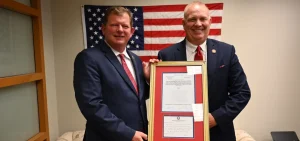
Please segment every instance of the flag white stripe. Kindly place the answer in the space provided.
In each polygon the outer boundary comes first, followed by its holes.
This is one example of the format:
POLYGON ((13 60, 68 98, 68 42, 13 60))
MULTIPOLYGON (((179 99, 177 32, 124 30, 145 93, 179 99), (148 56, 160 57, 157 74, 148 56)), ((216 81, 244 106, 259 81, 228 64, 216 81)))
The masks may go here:
POLYGON ((165 26, 157 25, 145 25, 144 27, 144 31, 174 31, 183 30, 183 26, 181 25, 169 25, 165 26))
POLYGON ((157 56, 158 54, 158 50, 131 50, 132 52, 139 56, 157 56))
POLYGON ((170 44, 177 43, 183 40, 185 38, 183 37, 163 37, 151 38, 145 37, 144 39, 144 43, 147 44, 170 44))
POLYGON ((143 18, 146 19, 163 19, 178 18, 183 18, 183 14, 184 16, 183 12, 144 12, 143 14, 143 18))
MULTIPOLYGON (((146 19, 163 19, 178 18, 183 18, 184 16, 183 10, 182 12, 144 12, 143 14, 143 18, 146 19)), ((209 12, 211 17, 215 17, 215 16, 217 17, 222 16, 223 12, 223 10, 210 10, 209 12)))
POLYGON ((221 29, 222 28, 222 24, 220 23, 212 23, 210 27, 210 29, 221 29))
MULTIPOLYGON (((145 25, 144 27, 144 31, 174 31, 183 30, 183 26, 181 25, 165 25, 167 26, 159 25, 145 25)), ((214 29, 221 29, 222 24, 218 23, 216 24, 211 24, 211 27, 209 28, 214 29)))
POLYGON ((210 10, 209 13, 211 17, 219 17, 223 15, 223 10, 210 10))
MULTIPOLYGON (((185 38, 183 37, 159 37, 153 38, 145 37, 144 39, 144 43, 147 44, 172 44, 177 43, 183 40, 185 38)), ((216 40, 220 40, 222 38, 219 36, 209 36, 209 38, 216 39, 216 40)))

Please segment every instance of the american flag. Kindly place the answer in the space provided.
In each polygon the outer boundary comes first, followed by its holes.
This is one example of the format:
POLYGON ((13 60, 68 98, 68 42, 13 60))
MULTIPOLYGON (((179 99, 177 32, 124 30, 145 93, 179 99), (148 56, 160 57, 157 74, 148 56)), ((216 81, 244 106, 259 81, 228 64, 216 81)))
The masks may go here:
MULTIPOLYGON (((123 6, 130 10, 133 14, 133 27, 135 28, 135 32, 127 44, 127 48, 139 56, 140 56, 143 61, 147 61, 151 58, 156 58, 159 50, 181 41, 184 39, 185 35, 182 24, 182 21, 184 13, 183 13, 186 3, 181 5, 168 5, 146 6, 123 6)), ((101 29, 101 27, 104 17, 105 10, 111 6, 84 5, 82 8, 82 19, 84 35, 85 48, 91 48, 96 46, 100 41, 104 39, 101 29)), ((223 7, 223 3, 213 3, 209 4, 206 4, 210 11, 210 15, 212 19, 211 29, 209 34, 209 38, 221 40, 221 30, 223 7)))

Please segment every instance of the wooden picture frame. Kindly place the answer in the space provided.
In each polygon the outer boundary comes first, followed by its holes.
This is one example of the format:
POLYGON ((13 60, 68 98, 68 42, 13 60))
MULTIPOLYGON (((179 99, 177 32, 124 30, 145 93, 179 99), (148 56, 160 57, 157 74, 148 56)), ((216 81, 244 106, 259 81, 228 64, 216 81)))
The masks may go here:
POLYGON ((173 61, 167 62, 159 62, 151 65, 150 88, 149 120, 149 125, 148 140, 151 141, 209 141, 208 100, 207 68, 205 62, 201 61, 173 61))

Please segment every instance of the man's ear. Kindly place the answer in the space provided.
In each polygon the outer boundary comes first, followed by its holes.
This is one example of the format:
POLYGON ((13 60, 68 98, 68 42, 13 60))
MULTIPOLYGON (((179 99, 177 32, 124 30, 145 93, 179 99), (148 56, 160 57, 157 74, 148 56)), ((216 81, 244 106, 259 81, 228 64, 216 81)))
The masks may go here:
POLYGON ((185 27, 186 23, 185 19, 183 17, 182 21, 183 29, 185 27))

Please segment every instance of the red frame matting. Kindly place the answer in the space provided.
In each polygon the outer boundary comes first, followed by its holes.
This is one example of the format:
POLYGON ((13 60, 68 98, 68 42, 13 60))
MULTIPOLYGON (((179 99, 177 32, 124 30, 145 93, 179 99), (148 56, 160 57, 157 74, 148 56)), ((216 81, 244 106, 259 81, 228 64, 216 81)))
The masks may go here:
MULTIPOLYGON (((199 122, 194 122, 194 138, 171 138, 163 137, 163 117, 166 116, 193 116, 193 112, 162 112, 162 74, 165 73, 180 73, 187 72, 186 66, 158 66, 157 68, 156 66, 155 83, 155 97, 154 102, 155 100, 154 107, 154 116, 152 120, 154 121, 153 132, 153 141, 200 141, 204 141, 204 125, 203 121, 199 122)), ((195 88, 197 89, 195 90, 196 94, 195 101, 196 99, 196 104, 200 104, 203 103, 203 91, 202 74, 198 74, 194 76, 196 77, 195 81, 195 85, 200 86, 195 88)))

